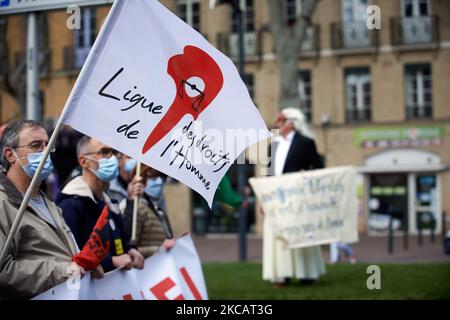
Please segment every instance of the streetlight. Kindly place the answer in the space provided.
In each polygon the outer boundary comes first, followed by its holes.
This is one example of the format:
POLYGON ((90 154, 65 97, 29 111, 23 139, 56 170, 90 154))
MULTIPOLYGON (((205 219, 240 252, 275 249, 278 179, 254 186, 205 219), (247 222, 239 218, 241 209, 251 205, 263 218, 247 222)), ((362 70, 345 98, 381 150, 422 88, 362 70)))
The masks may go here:
MULTIPOLYGON (((245 57, 244 47, 243 28, 243 11, 240 5, 240 0, 210 0, 210 8, 213 9, 216 5, 225 4, 229 4, 235 12, 237 16, 238 20, 238 46, 239 52, 238 57, 239 67, 239 71, 241 78, 245 83, 244 69, 245 57)), ((246 238, 247 210, 242 204, 239 210, 239 221, 238 225, 239 237, 239 261, 246 261, 246 251, 247 247, 246 238)), ((241 195, 243 200, 245 197, 244 191, 246 183, 246 175, 245 168, 243 164, 239 165, 239 163, 237 167, 238 173, 238 191, 241 195)))

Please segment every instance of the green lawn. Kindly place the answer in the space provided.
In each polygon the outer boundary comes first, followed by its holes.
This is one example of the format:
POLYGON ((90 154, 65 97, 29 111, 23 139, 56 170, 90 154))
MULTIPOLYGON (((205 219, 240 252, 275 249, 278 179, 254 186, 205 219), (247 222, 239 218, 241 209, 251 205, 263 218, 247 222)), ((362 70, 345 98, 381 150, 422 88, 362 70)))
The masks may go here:
POLYGON ((450 299, 450 263, 380 264, 381 272, 381 290, 368 290, 366 284, 367 280, 370 275, 366 273, 368 264, 348 265, 350 264, 327 265, 327 274, 312 286, 301 286, 297 280, 283 288, 273 288, 271 284, 261 278, 262 268, 260 263, 203 263, 203 269, 210 299, 253 299, 257 300, 276 299, 302 300, 313 299, 450 299))

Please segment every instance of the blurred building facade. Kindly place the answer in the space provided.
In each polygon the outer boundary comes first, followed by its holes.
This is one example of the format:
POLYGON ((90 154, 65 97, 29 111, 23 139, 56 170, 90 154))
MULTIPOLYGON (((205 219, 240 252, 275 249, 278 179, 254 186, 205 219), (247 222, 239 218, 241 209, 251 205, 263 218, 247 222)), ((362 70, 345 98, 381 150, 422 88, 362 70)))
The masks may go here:
MULTIPOLYGON (((359 168, 361 205, 360 231, 374 234, 386 232, 386 216, 395 217, 394 225, 411 233, 417 233, 420 227, 426 228, 433 225, 438 233, 445 227, 445 211, 450 221, 450 112, 450 1, 436 0, 320 0, 299 56, 298 71, 300 75, 299 90, 302 100, 302 107, 315 131, 319 150, 325 157, 327 166, 353 165, 359 168), (381 30, 369 30, 366 25, 368 5, 378 5, 381 9, 381 30)), ((58 117, 93 42, 109 10, 109 5, 82 8, 81 30, 70 30, 65 26, 68 15, 65 11, 48 12, 42 22, 45 36, 42 41, 43 67, 40 79, 41 97, 44 118, 50 123, 58 117)), ((279 73, 268 23, 269 13, 266 0, 240 0, 245 12, 244 46, 246 54, 245 77, 250 93, 266 122, 271 125, 278 111, 279 73)), ((227 5, 220 5, 211 11, 208 0, 163 0, 166 6, 200 32, 215 46, 234 60, 238 54, 236 17, 227 5)), ((201 226, 204 214, 198 209, 189 189, 179 184, 166 187, 166 197, 178 201, 169 201, 169 208, 176 231, 190 229, 200 232, 207 230, 201 226)), ((8 27, 7 38, 10 63, 15 71, 22 67, 26 37, 26 20, 23 15, 7 17, 8 27)), ((19 116, 17 104, 8 93, 0 91, 1 122, 6 122, 19 116)), ((297 0, 285 0, 285 23, 294 20, 301 2, 297 0)), ((256 231, 261 232, 261 218, 256 214, 256 231)))

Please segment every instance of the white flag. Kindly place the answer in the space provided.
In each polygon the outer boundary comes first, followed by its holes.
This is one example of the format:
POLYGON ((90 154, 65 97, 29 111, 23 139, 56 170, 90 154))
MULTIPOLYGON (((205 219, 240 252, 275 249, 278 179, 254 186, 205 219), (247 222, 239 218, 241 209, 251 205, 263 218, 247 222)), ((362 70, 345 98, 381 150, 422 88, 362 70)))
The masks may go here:
POLYGON ((267 138, 271 135, 253 102, 232 61, 206 41, 204 37, 155 0, 116 0, 89 55, 66 105, 63 121, 78 130, 184 183, 202 195, 211 205, 218 183, 236 158, 249 146, 267 138))

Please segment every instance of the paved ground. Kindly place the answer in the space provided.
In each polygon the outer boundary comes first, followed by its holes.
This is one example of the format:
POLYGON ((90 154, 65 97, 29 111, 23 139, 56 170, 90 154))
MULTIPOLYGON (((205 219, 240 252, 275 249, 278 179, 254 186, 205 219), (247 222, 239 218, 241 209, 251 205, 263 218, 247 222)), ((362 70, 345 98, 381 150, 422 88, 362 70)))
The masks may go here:
MULTIPOLYGON (((361 236, 359 243, 352 245, 356 253, 358 262, 369 263, 401 263, 424 262, 450 262, 450 255, 445 255, 443 248, 443 240, 441 236, 436 237, 434 243, 431 243, 429 236, 424 237, 422 246, 419 246, 417 237, 410 236, 408 240, 408 250, 404 250, 403 237, 394 237, 394 253, 388 254, 388 243, 386 237, 375 237, 361 236)), ((193 238, 197 248, 200 257, 203 262, 230 262, 239 260, 237 235, 233 234, 212 234, 210 235, 194 235, 193 238)), ((247 239, 248 244, 247 249, 247 261, 261 261, 262 255, 262 237, 250 234, 247 239)), ((329 260, 328 246, 322 246, 325 257, 325 262, 329 260)))

